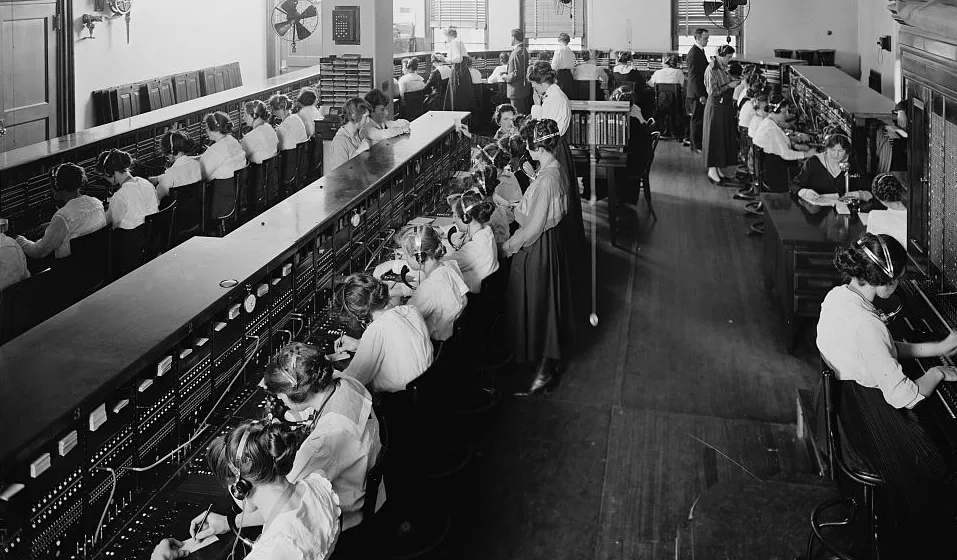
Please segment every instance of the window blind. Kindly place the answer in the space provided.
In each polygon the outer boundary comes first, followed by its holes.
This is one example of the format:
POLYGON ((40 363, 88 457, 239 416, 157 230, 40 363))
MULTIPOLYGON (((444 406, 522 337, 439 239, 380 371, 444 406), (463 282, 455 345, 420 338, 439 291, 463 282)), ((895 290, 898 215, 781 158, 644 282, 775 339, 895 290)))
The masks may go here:
MULTIPOLYGON (((692 35, 697 27, 706 29, 712 34, 724 34, 738 35, 741 28, 727 30, 722 27, 724 9, 720 8, 709 16, 705 14, 704 5, 704 0, 676 0, 676 29, 678 35, 692 35)), ((740 6, 735 9, 737 14, 743 17, 745 8, 740 6)))
POLYGON ((430 19, 430 26, 444 28, 450 26, 483 29, 487 27, 487 0, 431 0, 430 19))
POLYGON ((568 33, 571 37, 584 37, 585 31, 585 0, 572 0, 567 5, 556 0, 524 0, 524 9, 523 13, 524 29, 527 38, 557 38, 558 34, 562 32, 568 33))

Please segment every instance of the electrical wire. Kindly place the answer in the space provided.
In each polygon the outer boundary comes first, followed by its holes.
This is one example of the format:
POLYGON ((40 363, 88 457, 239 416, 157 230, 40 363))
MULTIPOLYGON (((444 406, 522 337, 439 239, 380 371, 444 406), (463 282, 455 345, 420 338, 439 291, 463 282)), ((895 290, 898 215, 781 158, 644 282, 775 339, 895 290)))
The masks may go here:
POLYGON ((229 392, 233 385, 243 372, 246 367, 258 350, 261 340, 259 336, 246 335, 250 338, 256 338, 256 344, 251 354, 247 357, 242 365, 232 379, 226 389, 222 391, 220 396, 200 423, 195 434, 187 441, 174 449, 169 453, 152 464, 145 467, 126 467, 122 469, 136 472, 146 472, 156 467, 161 464, 181 450, 189 446, 203 433, 202 428, 206 426, 209 419, 216 410, 219 405, 229 392))
POLYGON ((98 523, 93 535, 93 543, 95 546, 99 539, 106 514, 113 499, 117 484, 117 477, 115 469, 108 467, 95 467, 95 469, 107 471, 111 474, 112 480, 111 489, 98 523))

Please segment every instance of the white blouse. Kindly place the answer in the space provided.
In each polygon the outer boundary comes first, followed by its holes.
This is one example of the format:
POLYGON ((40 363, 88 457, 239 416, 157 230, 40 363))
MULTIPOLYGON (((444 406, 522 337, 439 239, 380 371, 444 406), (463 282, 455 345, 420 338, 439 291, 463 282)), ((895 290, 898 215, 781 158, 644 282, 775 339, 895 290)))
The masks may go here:
POLYGON ((421 75, 415 72, 404 74, 398 79, 400 96, 404 98, 407 93, 425 90, 425 82, 421 75))
POLYGON ((276 129, 279 142, 279 150, 288 150, 295 149, 299 144, 307 141, 308 139, 305 127, 301 118, 294 114, 289 114, 276 129))
POLYGON ((608 75, 606 69, 600 68, 595 64, 590 62, 584 62, 573 69, 573 75, 575 80, 588 81, 599 81, 604 85, 608 79, 608 75))
POLYGON ((755 115, 754 105, 750 101, 744 103, 739 112, 738 125, 740 127, 748 128, 755 115))
POLYGON ((551 84, 542 97, 542 101, 541 105, 534 105, 531 109, 531 117, 539 119, 552 119, 557 123, 560 135, 564 135, 566 132, 570 123, 571 115, 571 111, 569 101, 566 95, 557 84, 551 84))
POLYGON ((200 161, 204 180, 225 179, 232 178, 237 170, 245 168, 247 164, 245 153, 239 141, 231 135, 226 135, 208 147, 200 157, 200 161))
POLYGON ((768 117, 765 115, 760 115, 755 111, 748 125, 748 135, 753 141, 760 125, 768 117))
POLYGON ((649 85, 653 86, 656 84, 684 84, 685 78, 683 71, 679 69, 667 67, 665 67, 655 71, 648 81, 649 85))
POLYGON ((497 83, 504 82, 504 77, 507 72, 507 64, 501 64, 503 65, 496 66, 491 73, 488 78, 488 83, 497 83))
POLYGON ((429 330, 420 312, 412 305, 402 305, 387 310, 372 321, 366 329, 361 338, 356 352, 343 374, 354 378, 364 385, 371 385, 375 390, 385 392, 405 391, 407 384, 426 371, 433 361, 433 346, 429 338, 429 330))
POLYGON ((337 497, 329 481, 320 473, 313 473, 297 484, 297 489, 302 491, 302 499, 298 508, 278 515, 267 525, 247 556, 246 560, 323 560, 330 557, 339 534, 340 526, 339 522, 340 510, 337 497))
POLYGON ((158 202, 156 189, 148 180, 140 177, 134 177, 122 184, 120 188, 109 200, 108 218, 114 229, 122 229, 131 230, 145 223, 145 216, 158 212, 158 202))
POLYGON ((772 118, 766 118, 760 124, 754 137, 754 143, 768 153, 777 155, 785 160, 792 161, 806 159, 807 155, 803 152, 795 150, 791 147, 791 143, 784 132, 772 118))
POLYGON ((470 240, 457 250, 446 255, 443 260, 453 261, 457 263, 462 276, 471 293, 480 293, 482 281, 499 269, 498 251, 494 234, 491 228, 487 225, 472 236, 470 240))
POLYGON ((868 233, 876 234, 885 234, 893 236, 905 249, 907 246, 907 210, 886 209, 888 210, 873 210, 867 214, 867 220, 866 224, 868 233))
POLYGON ((457 37, 448 41, 448 53, 446 59, 448 63, 461 63, 464 57, 469 55, 463 41, 457 37))
POLYGON ((4 234, 0 232, 0 290, 17 283, 30 277, 24 252, 17 242, 4 234))
POLYGON ((912 408, 924 398, 919 392, 917 384, 906 376, 897 358, 897 348, 886 326, 878 316, 873 305, 846 285, 841 285, 830 290, 822 304, 817 330, 817 346, 825 360, 833 368, 838 379, 845 381, 855 381, 862 386, 880 389, 887 403, 896 408, 912 408))
POLYGON ((259 164, 277 155, 279 148, 279 138, 274 128, 266 122, 249 131, 242 139, 241 144, 246 156, 251 163, 259 164))
POLYGON ((98 199, 85 195, 81 195, 69 201, 55 213, 45 231, 44 236, 40 241, 34 242, 18 236, 17 240, 26 255, 32 258, 43 258, 53 251, 55 258, 64 258, 71 255, 70 240, 99 230, 106 226, 108 222, 103 203, 98 199))
POLYGON ((559 45, 554 52, 551 64, 552 68, 556 71, 564 69, 571 70, 575 67, 576 59, 575 54, 568 45, 559 45))
MULTIPOLYGON (((421 281, 408 303, 419 310, 426 322, 431 338, 440 341, 448 340, 452 336, 455 322, 465 309, 467 302, 466 295, 469 291, 469 286, 465 283, 457 262, 443 259, 433 271, 421 281)), ((417 271, 411 271, 408 276, 415 277, 417 271)))
POLYGON ((314 105, 301 107, 296 114, 302 121, 306 132, 306 138, 311 138, 315 133, 315 120, 324 120, 318 107, 314 105))
POLYGON ((200 182, 202 181, 202 173, 201 166, 197 158, 184 155, 180 155, 174 161, 164 174, 160 175, 156 188, 157 198, 162 199, 171 190, 175 188, 200 182))
MULTIPOLYGON (((381 449, 379 423, 372 409, 372 399, 365 387, 353 377, 342 377, 338 385, 316 421, 312 430, 298 448, 291 471, 286 478, 291 482, 298 482, 313 473, 321 472, 330 480, 339 500, 339 504, 343 514, 343 530, 356 526, 362 521, 362 510, 366 493, 365 482, 368 472, 375 463, 381 449)), ((385 501, 384 485, 380 485, 377 500, 376 512, 385 501)))

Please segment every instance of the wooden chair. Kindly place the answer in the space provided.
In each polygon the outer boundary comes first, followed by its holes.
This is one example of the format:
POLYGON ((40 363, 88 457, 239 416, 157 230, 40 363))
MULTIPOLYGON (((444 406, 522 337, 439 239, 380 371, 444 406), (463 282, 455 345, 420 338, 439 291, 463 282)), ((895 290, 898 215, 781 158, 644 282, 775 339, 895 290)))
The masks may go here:
POLYGON ((880 515, 877 510, 874 495, 877 488, 884 487, 886 483, 867 459, 853 450, 853 444, 846 439, 841 425, 839 386, 835 373, 822 356, 822 387, 824 395, 824 415, 827 456, 830 477, 835 480, 842 475, 852 482, 862 486, 864 503, 859 505, 854 498, 839 498, 828 500, 815 508, 811 516, 811 532, 808 538, 806 558, 813 558, 812 553, 815 542, 820 542, 825 549, 842 560, 854 560, 851 556, 825 534, 825 530, 830 528, 852 526, 859 507, 863 509, 867 517, 870 559, 880 559, 879 522, 880 515), (849 514, 847 518, 837 521, 825 522, 821 520, 824 512, 840 504, 848 509, 849 514))
POLYGON ((206 227, 206 234, 224 237, 232 228, 237 220, 240 192, 245 189, 248 182, 248 170, 244 168, 235 172, 232 178, 226 179, 217 179, 207 182, 206 193, 206 199, 209 200, 206 227))
POLYGON ((265 210, 266 188, 266 169, 264 163, 250 163, 247 168, 247 182, 245 195, 241 197, 245 201, 241 211, 243 221, 247 221, 261 213, 265 210))
POLYGON ((309 141, 307 148, 308 158, 308 163, 307 184, 317 180, 322 176, 323 170, 323 149, 322 140, 318 135, 314 135, 309 141))
POLYGON ((203 234, 206 213, 205 206, 205 183, 201 181, 191 184, 174 188, 177 204, 177 209, 174 217, 173 238, 173 246, 177 245, 196 235, 203 234))
POLYGON ((664 138, 677 138, 684 134, 684 115, 685 111, 683 89, 682 84, 655 84, 656 120, 659 124, 664 138))
POLYGON ((171 245, 177 205, 177 200, 173 197, 172 201, 155 213, 149 215, 145 217, 146 235, 146 246, 143 255, 142 263, 147 263, 169 249, 171 245))
POLYGON ((57 304, 62 288, 57 285, 60 277, 54 269, 47 268, 18 283, 9 286, 0 292, 0 345, 20 335, 60 311, 62 306, 57 304))
POLYGON ((188 72, 174 75, 172 79, 175 102, 180 103, 198 98, 203 95, 198 72, 188 72))
POLYGON ((280 187, 279 199, 283 199, 294 193, 297 189, 300 151, 298 145, 295 149, 283 150, 279 153, 280 187))
POLYGON ((279 174, 281 156, 278 154, 264 161, 263 162, 265 177, 264 209, 272 207, 282 199, 281 192, 281 184, 279 174))
POLYGON ((403 99, 405 114, 403 117, 407 120, 411 121, 419 117, 425 113, 425 91, 407 92, 403 99))
POLYGON ((655 158, 656 150, 662 134, 658 131, 651 132, 651 142, 645 165, 639 180, 639 190, 644 190, 644 197, 649 209, 651 215, 656 222, 657 216, 652 204, 650 182, 650 172, 655 158))
POLYGON ((312 169, 311 164, 312 151, 313 145, 310 138, 305 142, 298 144, 296 149, 297 153, 297 181, 296 190, 302 189, 311 182, 309 178, 312 169))
POLYGON ((112 277, 112 240, 110 227, 106 226, 94 232, 70 240, 71 254, 62 265, 58 262, 58 272, 64 272, 63 277, 69 278, 72 284, 72 301, 79 301, 107 284, 112 277))
POLYGON ((147 228, 145 223, 133 229, 114 229, 112 233, 112 241, 114 262, 113 267, 114 279, 120 278, 140 266, 143 262, 143 257, 147 244, 147 228))
POLYGON ((575 83, 576 99, 580 100, 603 101, 605 100, 605 93, 601 85, 601 82, 593 80, 576 80, 575 83))

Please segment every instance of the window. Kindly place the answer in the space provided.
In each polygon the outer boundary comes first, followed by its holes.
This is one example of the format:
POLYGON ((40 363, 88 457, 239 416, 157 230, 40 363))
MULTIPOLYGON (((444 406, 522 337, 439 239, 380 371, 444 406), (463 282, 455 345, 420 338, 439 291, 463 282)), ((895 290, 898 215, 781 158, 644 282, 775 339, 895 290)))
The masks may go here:
MULTIPOLYGON (((709 46, 706 50, 709 57, 715 54, 716 49, 721 45, 727 43, 727 37, 731 39, 730 44, 737 50, 742 36, 743 26, 738 26, 729 30, 721 26, 725 24, 723 16, 724 10, 720 7, 721 1, 707 2, 700 0, 673 0, 675 8, 675 18, 673 25, 675 31, 674 48, 681 54, 686 54, 694 42, 693 34, 696 29, 703 28, 709 31, 711 38, 709 46), (713 14, 707 15, 704 8, 705 3, 713 3, 717 9, 713 14)), ((736 25, 748 11, 748 6, 739 6, 734 9, 732 25, 736 25)))
POLYGON ((524 0, 522 16, 523 26, 530 49, 555 49, 558 45, 558 35, 563 32, 568 34, 571 38, 570 45, 572 49, 581 49, 585 39, 585 0, 570 0, 568 4, 555 0, 524 0))
POLYGON ((431 30, 432 50, 439 52, 447 52, 447 39, 445 31, 450 25, 456 27, 459 39, 463 41, 468 51, 483 51, 487 49, 487 0, 431 0, 429 25, 431 30))

